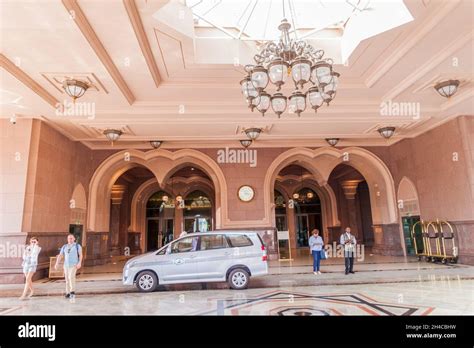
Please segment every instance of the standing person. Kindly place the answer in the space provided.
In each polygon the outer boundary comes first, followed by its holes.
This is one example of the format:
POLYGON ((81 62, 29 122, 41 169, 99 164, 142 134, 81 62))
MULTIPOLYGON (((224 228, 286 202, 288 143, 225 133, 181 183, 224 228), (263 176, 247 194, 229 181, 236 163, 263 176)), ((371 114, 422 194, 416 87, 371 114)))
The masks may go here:
POLYGON ((340 244, 344 247, 345 269, 345 273, 346 275, 350 273, 352 274, 356 273, 353 271, 354 255, 355 251, 356 239, 351 233, 350 227, 346 227, 345 232, 341 235, 340 240, 340 244))
POLYGON ((320 269, 321 251, 322 253, 323 245, 324 245, 323 240, 319 234, 319 230, 317 229, 313 229, 312 231, 312 235, 309 239, 309 244, 312 256, 313 256, 313 271, 314 275, 321 274, 320 269))
POLYGON ((180 238, 186 236, 188 233, 187 232, 183 230, 180 234, 179 237, 180 238))
POLYGON ((23 260, 22 265, 24 274, 26 279, 25 282, 25 286, 22 294, 19 300, 24 300, 27 296, 28 289, 30 293, 27 298, 32 298, 34 292, 33 287, 33 283, 32 279, 37 268, 38 262, 38 258, 41 248, 37 237, 30 237, 30 243, 25 249, 23 255, 23 260))
POLYGON ((63 245, 57 258, 55 268, 56 271, 62 258, 64 258, 64 270, 66 285, 66 293, 65 298, 75 298, 75 291, 76 273, 81 267, 82 262, 83 258, 82 249, 81 245, 77 244, 75 241, 75 237, 73 234, 69 234, 67 238, 67 244, 63 245))

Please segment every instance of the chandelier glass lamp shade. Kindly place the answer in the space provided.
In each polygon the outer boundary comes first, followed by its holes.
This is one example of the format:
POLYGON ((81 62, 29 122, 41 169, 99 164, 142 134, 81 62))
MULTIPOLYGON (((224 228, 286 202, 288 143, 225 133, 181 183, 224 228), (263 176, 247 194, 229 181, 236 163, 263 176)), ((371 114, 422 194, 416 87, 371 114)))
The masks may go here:
POLYGON ((253 141, 257 139, 262 131, 260 128, 249 128, 245 130, 245 132, 248 138, 253 141))
POLYGON ((183 198, 181 194, 178 194, 176 197, 176 201, 179 203, 183 201, 183 198))
POLYGON ((242 139, 244 140, 240 140, 241 145, 245 148, 247 148, 252 144, 252 140, 248 139, 242 139))
POLYGON ((388 126, 390 127, 383 127, 378 129, 378 131, 383 138, 387 139, 391 138, 394 134, 395 130, 395 127, 388 126))
POLYGON ((297 113, 299 117, 300 115, 301 117, 301 112, 305 111, 306 105, 306 98, 305 94, 304 94, 299 91, 295 91, 289 98, 289 111, 292 113, 297 113))
POLYGON ((74 101, 78 98, 82 97, 85 93, 89 87, 90 86, 86 83, 82 81, 74 79, 68 79, 63 82, 63 88, 64 90, 73 100, 74 101))
POLYGON ((305 41, 296 39, 296 30, 290 30, 292 25, 284 18, 278 28, 282 33, 278 42, 268 41, 262 45, 259 53, 253 57, 257 65, 245 65, 247 75, 241 82, 241 91, 245 98, 248 106, 252 111, 256 108, 264 115, 268 108, 268 100, 273 110, 279 117, 288 109, 300 115, 306 108, 308 102, 315 111, 324 103, 328 105, 335 97, 338 86, 340 74, 333 70, 333 59, 324 57, 324 50, 316 49, 305 41), (289 81, 291 77, 294 90, 289 97, 280 91, 289 81))
POLYGON ((150 144, 154 149, 158 149, 161 146, 162 142, 163 141, 156 140, 152 140, 151 142, 150 140, 150 144))
POLYGON ((334 147, 335 146, 336 146, 339 140, 339 138, 327 138, 325 139, 329 145, 334 147))
POLYGON ((448 98, 452 96, 456 93, 459 86, 460 82, 459 80, 450 80, 442 82, 441 82, 435 85, 434 87, 437 92, 442 96, 448 98))
POLYGON ((287 97, 285 96, 281 93, 275 93, 271 98, 271 104, 273 111, 278 115, 279 119, 281 115, 286 109, 287 105, 287 97))
POLYGON ((118 140, 123 133, 121 130, 111 129, 107 129, 102 133, 112 142, 114 142, 118 140))
POLYGON ((259 97, 253 99, 256 101, 258 101, 258 103, 256 106, 257 110, 264 116, 266 111, 270 108, 271 102, 271 96, 267 93, 263 91, 261 91, 259 97))
POLYGON ((293 193, 292 198, 296 200, 299 199, 300 196, 298 192, 294 192, 296 193, 293 193))

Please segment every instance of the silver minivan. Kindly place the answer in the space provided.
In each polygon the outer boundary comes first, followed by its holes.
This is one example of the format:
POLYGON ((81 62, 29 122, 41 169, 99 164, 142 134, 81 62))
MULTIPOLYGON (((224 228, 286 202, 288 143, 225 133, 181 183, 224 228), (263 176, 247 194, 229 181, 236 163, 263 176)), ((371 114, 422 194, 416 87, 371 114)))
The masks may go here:
POLYGON ((158 285, 183 283, 222 282, 227 281, 230 287, 234 289, 246 289, 250 277, 268 274, 267 254, 264 244, 257 232, 245 231, 213 231, 188 234, 173 241, 156 251, 134 257, 125 264, 123 272, 123 285, 135 285, 140 291, 149 292, 155 290, 158 285))

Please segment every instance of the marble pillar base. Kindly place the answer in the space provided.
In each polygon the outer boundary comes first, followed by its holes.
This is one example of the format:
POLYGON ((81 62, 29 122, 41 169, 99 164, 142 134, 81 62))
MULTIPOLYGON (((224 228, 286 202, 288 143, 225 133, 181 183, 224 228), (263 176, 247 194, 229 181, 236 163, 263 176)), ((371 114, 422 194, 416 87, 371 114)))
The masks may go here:
POLYGON ((400 224, 380 224, 376 225, 373 225, 374 237, 374 243, 372 247, 372 253, 381 255, 392 256, 402 256, 404 255, 400 233, 400 224))

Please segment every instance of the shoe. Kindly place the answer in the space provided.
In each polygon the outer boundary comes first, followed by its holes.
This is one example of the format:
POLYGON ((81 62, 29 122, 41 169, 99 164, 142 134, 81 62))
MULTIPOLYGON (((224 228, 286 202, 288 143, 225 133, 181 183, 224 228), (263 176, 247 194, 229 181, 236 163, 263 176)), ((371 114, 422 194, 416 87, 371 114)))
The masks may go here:
POLYGON ((318 270, 317 274, 321 274, 320 270, 319 272, 318 270))
POLYGON ((348 275, 349 272, 347 271, 346 270, 345 275, 348 275))
POLYGON ((351 271, 348 273, 355 274, 355 272, 353 271, 351 271))
POLYGON ((315 275, 319 274, 317 272, 313 272, 314 276, 315 275))
POLYGON ((23 295, 20 297, 19 296, 19 300, 23 301, 24 300, 27 298, 23 295))
POLYGON ((65 296, 66 299, 69 299, 71 296, 70 292, 69 294, 68 292, 65 296))
POLYGON ((75 292, 71 292, 70 294, 70 298, 74 298, 75 296, 75 292))

